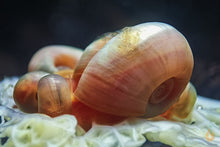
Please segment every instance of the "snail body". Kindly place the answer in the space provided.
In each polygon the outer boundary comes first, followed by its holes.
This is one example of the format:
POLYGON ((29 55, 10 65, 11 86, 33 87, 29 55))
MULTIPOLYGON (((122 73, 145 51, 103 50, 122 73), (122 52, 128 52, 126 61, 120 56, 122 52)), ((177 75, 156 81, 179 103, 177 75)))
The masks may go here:
POLYGON ((45 79, 38 83, 38 99, 46 100, 45 103, 39 101, 38 112, 40 107, 45 109, 40 110, 41 113, 54 114, 53 111, 47 103, 47 99, 52 103, 57 103, 57 100, 64 101, 62 108, 56 107, 59 112, 52 116, 60 115, 63 113, 70 113, 76 116, 79 122, 87 131, 93 121, 102 124, 110 124, 118 122, 128 117, 153 117, 163 113, 173 104, 177 101, 180 96, 189 82, 192 73, 193 65, 193 56, 189 44, 183 35, 170 25, 162 23, 146 23, 125 28, 120 32, 106 35, 90 44, 83 53, 76 49, 71 60, 65 58, 70 53, 59 45, 57 49, 50 46, 42 49, 34 55, 29 64, 29 71, 36 70, 42 70, 60 75, 64 78, 60 84, 55 82, 61 78, 50 80, 45 79), (60 67, 68 67, 68 70, 60 70, 60 67), (45 52, 44 56, 45 60, 40 57, 45 52), (58 94, 58 96, 53 96, 53 93, 58 94), (58 110, 65 109, 63 106, 66 106, 67 110, 58 110), (57 88, 51 88, 55 84, 57 88), (63 86, 64 90, 58 89, 63 86), (72 106, 72 110, 68 109, 72 106))

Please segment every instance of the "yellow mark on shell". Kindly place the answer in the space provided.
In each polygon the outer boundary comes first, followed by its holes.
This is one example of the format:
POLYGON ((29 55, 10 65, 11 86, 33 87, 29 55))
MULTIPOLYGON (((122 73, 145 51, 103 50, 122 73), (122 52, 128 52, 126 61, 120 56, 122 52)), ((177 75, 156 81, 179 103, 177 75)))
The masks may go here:
POLYGON ((140 32, 136 29, 134 29, 130 27, 127 27, 123 29, 119 40, 120 40, 120 44, 117 49, 120 54, 124 55, 128 55, 135 51, 138 47, 137 47, 140 40, 140 32))

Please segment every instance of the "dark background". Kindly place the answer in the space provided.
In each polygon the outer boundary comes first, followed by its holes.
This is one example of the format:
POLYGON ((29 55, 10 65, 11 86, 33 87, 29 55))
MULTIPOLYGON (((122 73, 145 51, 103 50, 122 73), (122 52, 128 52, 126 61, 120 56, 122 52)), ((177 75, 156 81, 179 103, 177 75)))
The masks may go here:
POLYGON ((156 0, 147 0, 143 1, 139 0, 113 0, 109 1, 93 0, 38 0, 36 1, 6 0, 0 2, 0 81, 5 76, 21 75, 27 72, 27 64, 34 53, 41 47, 52 44, 63 44, 78 47, 83 49, 98 36, 106 32, 114 31, 122 28, 126 26, 130 26, 145 22, 156 21, 168 23, 176 28, 185 35, 192 49, 195 60, 195 65, 191 81, 195 86, 199 94, 205 96, 220 99, 220 57, 219 53, 220 43, 220 3, 217 1, 196 1, 156 0))

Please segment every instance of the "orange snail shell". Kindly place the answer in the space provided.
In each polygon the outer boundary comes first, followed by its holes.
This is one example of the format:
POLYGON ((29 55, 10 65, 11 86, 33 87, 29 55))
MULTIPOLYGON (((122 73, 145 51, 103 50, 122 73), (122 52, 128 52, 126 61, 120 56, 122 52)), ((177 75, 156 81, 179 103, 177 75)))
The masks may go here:
POLYGON ((47 72, 52 73, 56 72, 63 69, 74 69, 76 65, 82 54, 82 50, 79 49, 74 47, 62 45, 51 45, 41 48, 40 50, 36 52, 29 63, 28 67, 28 71, 38 71, 38 70, 47 72))
POLYGON ((85 68, 88 64, 89 62, 98 51, 102 48, 103 48, 106 43, 111 39, 119 33, 116 32, 114 33, 106 33, 103 35, 98 39, 94 41, 88 46, 87 47, 83 53, 80 59, 80 62, 78 62, 76 67, 75 70, 77 72, 74 72, 74 79, 75 83, 79 83, 78 82, 85 68))
POLYGON ((48 73, 41 71, 35 71, 27 73, 20 78, 16 84, 14 88, 13 97, 15 102, 19 109, 25 112, 30 113, 34 113, 38 112, 38 100, 37 93, 38 83, 41 78, 47 75, 48 75, 48 73))
MULTIPOLYGON (((73 79, 78 83, 73 95, 80 101, 96 110, 120 116, 139 116, 152 117, 160 114, 166 111, 179 97, 185 88, 191 77, 193 66, 193 56, 189 45, 187 41, 181 33, 171 26, 163 23, 145 23, 136 26, 123 29, 120 33, 111 39, 89 60, 80 60, 77 64, 73 79)), ((86 50, 83 54, 90 54, 91 50, 86 50)))

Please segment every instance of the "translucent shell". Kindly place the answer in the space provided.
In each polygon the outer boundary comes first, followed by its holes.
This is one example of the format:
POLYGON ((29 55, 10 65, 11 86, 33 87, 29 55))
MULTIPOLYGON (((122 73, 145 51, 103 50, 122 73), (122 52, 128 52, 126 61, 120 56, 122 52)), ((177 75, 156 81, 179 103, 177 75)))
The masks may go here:
POLYGON ((189 82, 187 86, 179 98, 178 101, 173 104, 166 112, 161 115, 162 116, 168 119, 173 120, 186 122, 190 122, 191 120, 191 113, 194 108, 194 105, 196 101, 197 95, 196 90, 192 84, 190 83, 189 82))
POLYGON ((20 109, 25 112, 30 113, 34 113, 38 112, 38 105, 37 90, 37 86, 40 79, 45 76, 49 74, 48 73, 40 71, 33 71, 35 72, 30 72, 22 76, 16 84, 14 88, 14 90, 13 94, 14 100, 19 109, 20 109))
MULTIPOLYGON (((171 26, 163 23, 146 23, 123 29, 120 33, 111 39, 88 61, 80 60, 76 68, 75 73, 81 73, 76 89, 74 92, 75 96, 83 103, 96 110, 115 115, 124 116, 139 116, 152 117, 160 114, 164 112, 176 101, 183 91, 190 79, 193 67, 193 58, 192 53, 187 41, 181 33, 171 26), (83 67, 83 71, 79 70, 83 67)), ((93 51, 89 51, 84 54, 88 54, 93 51)))
POLYGON ((43 113, 53 117, 56 116, 63 114, 70 114, 72 109, 72 103, 70 91, 68 84, 64 78, 58 75, 52 74, 47 76, 46 76, 41 79, 40 80, 38 84, 37 94, 38 96, 38 111, 39 113, 43 113))
POLYGON ((52 46, 47 46, 43 48, 36 52, 29 63, 28 67, 28 71, 37 71, 35 70, 45 71, 51 73, 57 72, 57 71, 65 69, 74 69, 76 65, 82 54, 82 50, 73 47, 61 45, 50 45, 52 46))

